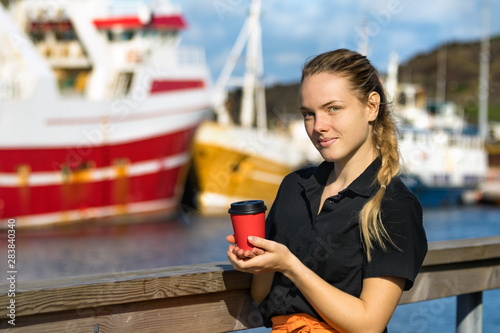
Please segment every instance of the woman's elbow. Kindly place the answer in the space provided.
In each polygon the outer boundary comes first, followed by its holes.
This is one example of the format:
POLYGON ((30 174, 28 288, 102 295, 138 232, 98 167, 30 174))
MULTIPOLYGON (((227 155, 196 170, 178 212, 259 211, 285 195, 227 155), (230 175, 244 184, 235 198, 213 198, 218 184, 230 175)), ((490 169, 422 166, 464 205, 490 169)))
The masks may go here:
POLYGON ((251 296, 254 301, 258 304, 259 304, 264 300, 267 295, 267 294, 255 292, 252 288, 251 292, 251 296))

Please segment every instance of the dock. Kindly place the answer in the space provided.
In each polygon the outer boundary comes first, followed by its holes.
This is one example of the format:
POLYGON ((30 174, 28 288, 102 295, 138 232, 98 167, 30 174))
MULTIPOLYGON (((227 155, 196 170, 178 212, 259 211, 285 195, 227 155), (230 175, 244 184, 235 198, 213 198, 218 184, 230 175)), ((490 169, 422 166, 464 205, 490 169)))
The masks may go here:
MULTIPOLYGON (((9 284, 0 284, 0 330, 4 332, 92 332, 96 333, 113 332, 204 332, 227 332, 262 326, 259 312, 249 296, 251 274, 235 271, 228 262, 167 267, 150 270, 122 272, 39 281, 16 281, 15 296, 8 297, 9 284), (13 298, 16 308, 8 310, 13 298), (11 325, 13 313, 15 326, 11 325)), ((429 243, 429 250, 412 290, 403 293, 400 304, 405 304, 457 296, 457 315, 456 332, 482 332, 482 291, 500 288, 500 236, 437 242, 429 243)))

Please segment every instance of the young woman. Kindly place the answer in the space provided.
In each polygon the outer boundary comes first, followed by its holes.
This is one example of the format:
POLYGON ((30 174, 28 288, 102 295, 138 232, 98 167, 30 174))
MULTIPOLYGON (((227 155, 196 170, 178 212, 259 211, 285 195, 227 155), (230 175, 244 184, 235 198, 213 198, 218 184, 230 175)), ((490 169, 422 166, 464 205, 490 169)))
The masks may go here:
MULTIPOLYGON (((383 86, 376 70, 364 56, 352 51, 342 49, 319 55, 307 63, 302 72, 300 92, 300 108, 308 136, 325 161, 318 166, 297 171, 285 177, 266 221, 266 239, 250 237, 249 242, 255 246, 251 251, 244 251, 233 245, 229 246, 228 257, 235 269, 254 274, 251 292, 264 317, 266 326, 273 326, 273 332, 301 332, 301 328, 309 327, 312 332, 384 332, 403 291, 411 288, 427 251, 427 242, 422 223, 422 209, 417 199, 398 178, 399 156, 394 124, 389 111, 383 86)), ((234 236, 229 235, 226 240, 234 244, 234 236)))

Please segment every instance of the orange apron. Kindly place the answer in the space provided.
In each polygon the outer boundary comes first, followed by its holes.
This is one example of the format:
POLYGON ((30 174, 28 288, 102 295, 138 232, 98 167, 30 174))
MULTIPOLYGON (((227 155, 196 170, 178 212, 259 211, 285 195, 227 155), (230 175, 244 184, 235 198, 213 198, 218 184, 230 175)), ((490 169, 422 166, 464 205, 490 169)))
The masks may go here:
POLYGON ((271 333, 305 333, 309 332, 314 333, 338 332, 326 323, 318 320, 310 315, 303 313, 299 313, 299 314, 276 316, 272 318, 273 325, 271 333))

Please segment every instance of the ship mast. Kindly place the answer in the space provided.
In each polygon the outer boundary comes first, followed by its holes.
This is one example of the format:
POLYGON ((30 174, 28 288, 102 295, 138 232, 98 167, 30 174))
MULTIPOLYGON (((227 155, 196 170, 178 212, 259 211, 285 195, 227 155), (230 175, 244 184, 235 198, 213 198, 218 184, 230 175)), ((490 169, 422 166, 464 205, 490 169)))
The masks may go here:
POLYGON ((478 117, 479 131, 480 138, 486 139, 488 132, 488 105, 489 83, 490 49, 489 24, 490 24, 489 0, 483 0, 483 36, 481 44, 480 59, 479 93, 479 113, 478 117))
POLYGON ((32 95, 37 94, 42 96, 56 98, 57 94, 57 85, 56 78, 51 68, 31 42, 27 42, 30 40, 26 33, 19 28, 11 19, 3 5, 0 3, 0 40, 1 47, 0 50, 0 56, 3 54, 10 58, 10 61, 19 56, 22 62, 21 67, 14 67, 20 77, 27 74, 21 72, 29 67, 30 79, 19 86, 20 93, 19 98, 27 98, 32 95), (2 40, 2 34, 4 37, 2 40))
POLYGON ((437 65, 437 74, 436 95, 436 104, 441 108, 446 101, 446 88, 447 54, 447 45, 445 41, 438 51, 437 58, 438 56, 437 65))
POLYGON ((397 101, 398 77, 399 57, 396 52, 391 52, 389 56, 389 63, 387 72, 386 87, 386 93, 389 99, 393 102, 397 103, 397 101))
POLYGON ((227 125, 231 122, 228 111, 225 106, 228 85, 239 86, 243 88, 243 95, 241 104, 240 119, 240 124, 244 127, 251 127, 257 114, 257 127, 262 130, 267 128, 264 85, 263 76, 263 65, 260 18, 261 6, 260 0, 252 0, 250 9, 250 13, 233 47, 216 83, 214 95, 214 100, 215 110, 220 124, 227 125), (242 79, 231 78, 232 73, 246 45, 245 75, 242 79))

